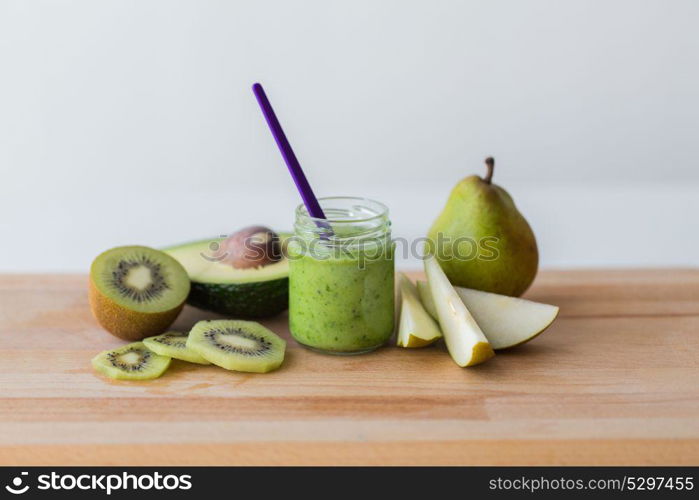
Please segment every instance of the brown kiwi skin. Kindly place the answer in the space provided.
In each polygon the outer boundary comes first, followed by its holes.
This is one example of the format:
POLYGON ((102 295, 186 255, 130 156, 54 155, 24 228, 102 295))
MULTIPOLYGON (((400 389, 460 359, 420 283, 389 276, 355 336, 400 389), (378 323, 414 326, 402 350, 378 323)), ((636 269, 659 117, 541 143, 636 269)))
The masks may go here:
POLYGON ((88 297, 91 309, 94 316, 102 327, 118 338, 130 341, 141 340, 146 337, 157 335, 165 332, 175 320, 183 308, 184 303, 170 310, 156 313, 146 313, 130 310, 117 304, 111 299, 102 294, 90 277, 88 297))

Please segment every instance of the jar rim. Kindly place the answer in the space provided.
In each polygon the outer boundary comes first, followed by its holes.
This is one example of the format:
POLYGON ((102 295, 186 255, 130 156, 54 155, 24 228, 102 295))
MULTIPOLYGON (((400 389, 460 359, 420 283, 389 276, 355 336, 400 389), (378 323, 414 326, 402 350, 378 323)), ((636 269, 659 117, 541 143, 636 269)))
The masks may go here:
POLYGON ((376 214, 368 217, 358 218, 327 218, 327 219, 312 217, 308 214, 308 211, 303 203, 298 205, 295 212, 297 217, 303 217, 309 221, 318 222, 329 222, 335 224, 352 224, 372 221, 378 219, 388 217, 389 209, 385 204, 369 198, 364 197, 340 196, 318 197, 318 202, 322 205, 322 201, 339 200, 350 200, 358 202, 363 202, 369 205, 367 208, 375 209, 379 210, 376 214))

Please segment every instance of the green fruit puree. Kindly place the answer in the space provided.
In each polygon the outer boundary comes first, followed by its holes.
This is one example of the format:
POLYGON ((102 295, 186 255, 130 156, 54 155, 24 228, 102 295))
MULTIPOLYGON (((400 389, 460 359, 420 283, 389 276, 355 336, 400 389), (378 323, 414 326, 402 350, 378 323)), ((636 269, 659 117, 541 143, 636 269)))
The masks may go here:
POLYGON ((326 351, 345 353, 361 352, 373 349, 385 343, 393 333, 394 311, 394 260, 392 248, 377 252, 384 243, 366 250, 355 249, 342 255, 322 255, 324 259, 290 246, 289 305, 289 324, 293 337, 300 343, 310 347, 326 351))

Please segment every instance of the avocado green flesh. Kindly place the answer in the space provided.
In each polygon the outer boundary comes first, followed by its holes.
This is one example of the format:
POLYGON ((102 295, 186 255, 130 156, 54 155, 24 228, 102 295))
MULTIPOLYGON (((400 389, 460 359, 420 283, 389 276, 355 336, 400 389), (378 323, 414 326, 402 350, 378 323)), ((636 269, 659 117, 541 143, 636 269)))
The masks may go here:
POLYGON ((236 283, 253 283, 284 278, 288 278, 288 260, 284 258, 279 261, 259 268, 237 269, 230 265, 219 262, 218 251, 211 248, 217 249, 222 239, 214 239, 195 242, 169 248, 164 251, 179 261, 186 270, 192 282, 225 284, 236 283))
POLYGON ((163 250, 183 265, 191 281, 191 289, 187 302, 192 306, 226 315, 244 318, 261 318, 275 315, 287 309, 288 305, 288 262, 286 258, 263 267, 248 269, 237 269, 228 264, 217 261, 217 245, 222 239, 211 239, 185 244, 163 250))

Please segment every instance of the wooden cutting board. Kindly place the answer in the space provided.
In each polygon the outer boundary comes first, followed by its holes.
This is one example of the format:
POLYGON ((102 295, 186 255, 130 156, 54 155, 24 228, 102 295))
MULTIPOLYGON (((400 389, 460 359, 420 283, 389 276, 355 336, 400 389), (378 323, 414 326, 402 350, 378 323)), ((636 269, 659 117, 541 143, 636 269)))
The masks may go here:
MULTIPOLYGON (((560 317, 549 330, 527 345, 500 353, 485 365, 461 370, 441 346, 412 351, 388 346, 372 354, 353 357, 326 356, 307 351, 290 341, 284 366, 273 374, 241 374, 177 361, 161 379, 141 383, 109 381, 93 373, 89 361, 96 352, 122 343, 101 330, 88 312, 85 275, 0 275, 0 464, 144 464, 680 464, 699 464, 699 270, 543 271, 527 297, 561 306, 560 317)), ((213 315, 187 307, 175 326, 184 328, 213 315)), ((270 328, 287 337, 286 316, 265 322, 270 328)))

